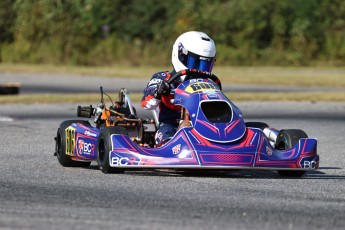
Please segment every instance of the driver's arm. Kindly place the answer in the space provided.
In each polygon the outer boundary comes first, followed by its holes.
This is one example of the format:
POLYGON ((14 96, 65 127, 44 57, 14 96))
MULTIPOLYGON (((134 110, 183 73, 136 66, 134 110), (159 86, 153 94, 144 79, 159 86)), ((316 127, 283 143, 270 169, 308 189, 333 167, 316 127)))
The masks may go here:
POLYGON ((161 72, 153 75, 151 79, 144 90, 144 94, 142 99, 141 104, 143 108, 148 110, 152 110, 156 109, 160 102, 160 97, 157 97, 157 90, 159 86, 163 80, 166 76, 167 72, 161 72))

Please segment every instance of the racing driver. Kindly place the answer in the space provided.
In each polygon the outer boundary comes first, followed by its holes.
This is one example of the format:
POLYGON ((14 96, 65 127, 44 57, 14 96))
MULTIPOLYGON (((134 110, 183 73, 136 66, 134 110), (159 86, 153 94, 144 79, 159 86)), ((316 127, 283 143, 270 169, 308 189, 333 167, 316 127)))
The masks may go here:
MULTIPOLYGON (((181 113, 166 106, 161 100, 162 96, 166 96, 170 94, 170 87, 164 80, 166 80, 177 72, 186 69, 196 69, 204 71, 211 72, 216 59, 216 49, 214 41, 204 32, 192 31, 184 33, 178 37, 173 46, 172 53, 172 64, 174 68, 171 72, 167 71, 159 72, 154 74, 148 83, 143 93, 144 93, 141 104, 144 109, 151 110, 155 110, 159 122, 159 126, 155 136, 156 147, 161 146, 174 136, 177 130, 181 113)), ((170 86, 176 88, 183 80, 185 76, 183 76, 175 81, 170 86)))

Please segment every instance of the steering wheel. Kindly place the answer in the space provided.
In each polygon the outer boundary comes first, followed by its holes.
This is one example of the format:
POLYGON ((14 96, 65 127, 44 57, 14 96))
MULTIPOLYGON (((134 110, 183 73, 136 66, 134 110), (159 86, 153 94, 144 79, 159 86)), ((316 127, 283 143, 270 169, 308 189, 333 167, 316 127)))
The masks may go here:
MULTIPOLYGON (((222 86, 220 81, 218 77, 215 75, 209 72, 199 70, 195 69, 187 69, 177 72, 166 81, 169 85, 173 83, 176 79, 184 75, 186 75, 186 76, 183 81, 183 82, 191 79, 195 79, 199 78, 204 79, 210 79, 215 82, 218 86, 220 90, 222 90, 222 86)), ((169 108, 175 110, 180 110, 182 106, 177 106, 170 102, 173 96, 169 95, 167 96, 162 96, 162 102, 169 108)))
POLYGON ((209 72, 199 70, 195 69, 184 69, 186 70, 182 70, 176 73, 168 79, 167 83, 170 85, 174 80, 184 75, 186 75, 185 79, 184 77, 184 81, 186 81, 191 79, 195 79, 199 78, 204 79, 210 79, 215 82, 218 86, 220 90, 222 90, 222 86, 220 81, 218 77, 215 75, 209 72))

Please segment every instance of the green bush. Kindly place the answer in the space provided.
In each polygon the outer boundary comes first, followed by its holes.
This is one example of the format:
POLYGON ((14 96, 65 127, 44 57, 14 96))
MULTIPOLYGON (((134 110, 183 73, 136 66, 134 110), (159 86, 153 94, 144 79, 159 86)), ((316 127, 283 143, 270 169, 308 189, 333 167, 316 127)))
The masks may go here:
POLYGON ((9 62, 44 63, 86 65, 112 65, 118 63, 133 65, 165 65, 170 64, 171 49, 174 41, 181 33, 191 30, 201 30, 213 37, 217 45, 217 64, 222 65, 312 65, 316 64, 345 65, 345 0, 310 0, 306 1, 294 0, 233 0, 229 1, 219 0, 162 1, 158 0, 76 0, 72 1, 52 0, 1 0, 0 5, 0 61, 9 62))

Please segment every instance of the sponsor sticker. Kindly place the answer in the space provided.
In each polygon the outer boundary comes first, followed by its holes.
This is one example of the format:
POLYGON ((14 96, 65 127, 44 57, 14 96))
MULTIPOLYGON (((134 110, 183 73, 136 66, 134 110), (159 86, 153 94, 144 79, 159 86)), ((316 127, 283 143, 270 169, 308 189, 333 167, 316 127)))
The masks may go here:
POLYGON ((196 82, 198 83, 194 83, 188 86, 185 91, 189 93, 193 93, 196 92, 212 90, 213 91, 218 91, 218 90, 214 84, 206 82, 196 82))
POLYGON ((85 131, 84 133, 86 136, 97 137, 97 134, 93 133, 89 131, 85 131))
POLYGON ((177 144, 179 145, 174 146, 172 149, 173 154, 176 155, 180 152, 181 148, 181 144, 177 144))
POLYGON ((94 152, 95 146, 94 144, 85 142, 84 140, 80 139, 78 141, 78 152, 82 155, 89 155, 94 152))
POLYGON ((272 156, 272 149, 268 146, 266 146, 266 153, 270 156, 272 156))
POLYGON ((211 100, 218 99, 220 99, 219 95, 217 94, 207 94, 207 98, 211 100))

